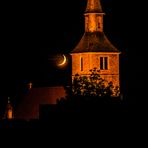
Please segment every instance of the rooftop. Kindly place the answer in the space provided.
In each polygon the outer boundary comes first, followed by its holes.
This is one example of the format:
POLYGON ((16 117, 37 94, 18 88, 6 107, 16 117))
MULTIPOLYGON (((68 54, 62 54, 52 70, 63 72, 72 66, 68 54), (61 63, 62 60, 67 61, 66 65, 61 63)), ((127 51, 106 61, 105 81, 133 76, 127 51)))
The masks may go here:
POLYGON ((119 52, 116 47, 115 48, 107 38, 105 34, 102 32, 85 32, 82 38, 78 44, 72 51, 71 53, 75 53, 90 52, 119 52))

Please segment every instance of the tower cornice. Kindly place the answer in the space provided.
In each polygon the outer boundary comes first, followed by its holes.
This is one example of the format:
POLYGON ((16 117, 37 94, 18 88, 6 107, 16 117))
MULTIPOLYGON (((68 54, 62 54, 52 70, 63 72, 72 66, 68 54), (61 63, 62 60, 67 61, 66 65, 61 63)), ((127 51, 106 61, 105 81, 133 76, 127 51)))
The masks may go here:
POLYGON ((87 12, 83 14, 85 15, 92 14, 105 15, 105 13, 101 12, 87 12))
POLYGON ((74 53, 69 53, 72 55, 76 54, 76 55, 80 54, 80 55, 84 54, 82 55, 86 54, 90 54, 89 55, 93 54, 98 55, 96 54, 101 55, 101 54, 104 55, 111 55, 109 54, 114 55, 115 53, 115 55, 119 54, 118 55, 122 53, 120 52, 116 51, 118 52, 104 52, 106 53, 102 52, 88 52, 74 53))

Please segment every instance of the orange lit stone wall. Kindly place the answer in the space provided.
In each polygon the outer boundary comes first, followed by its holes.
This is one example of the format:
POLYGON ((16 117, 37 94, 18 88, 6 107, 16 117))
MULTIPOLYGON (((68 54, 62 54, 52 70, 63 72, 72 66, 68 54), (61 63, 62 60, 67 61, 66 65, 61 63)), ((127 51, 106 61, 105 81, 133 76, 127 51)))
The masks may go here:
POLYGON ((85 31, 88 32, 93 32, 98 31, 102 32, 103 30, 103 14, 93 13, 86 13, 85 16, 85 31))
POLYGON ((100 57, 108 57, 108 69, 106 70, 100 70, 100 74, 102 78, 104 78, 109 81, 112 81, 115 86, 119 86, 119 54, 117 53, 110 53, 104 52, 106 53, 101 53, 97 52, 99 53, 78 53, 72 54, 72 77, 74 77, 74 75, 78 73, 78 74, 83 75, 89 75, 90 73, 90 71, 88 70, 95 68, 100 69, 100 57), (81 71, 81 58, 83 58, 83 71, 81 71))

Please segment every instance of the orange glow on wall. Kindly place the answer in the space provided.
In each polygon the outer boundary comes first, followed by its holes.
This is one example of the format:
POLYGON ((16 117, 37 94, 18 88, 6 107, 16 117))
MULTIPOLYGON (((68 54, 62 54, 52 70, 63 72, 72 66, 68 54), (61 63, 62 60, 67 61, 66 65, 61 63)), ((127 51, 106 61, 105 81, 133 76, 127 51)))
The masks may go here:
POLYGON ((6 108, 5 117, 8 119, 12 119, 13 117, 13 108, 10 102, 9 97, 8 99, 8 103, 6 108))
POLYGON ((31 89, 33 85, 32 82, 30 82, 29 81, 28 86, 29 91, 31 89))
POLYGON ((22 100, 19 105, 15 110, 14 113, 16 119, 23 119, 27 120, 37 118, 38 120, 39 116, 39 105, 50 104, 56 104, 57 99, 59 99, 66 96, 66 94, 65 90, 63 86, 57 86, 53 87, 36 87, 31 89, 28 93, 24 95, 22 100))
POLYGON ((103 30, 103 14, 96 13, 92 13, 90 14, 86 13, 85 16, 85 31, 88 32, 96 32, 97 31, 102 32, 103 30))
POLYGON ((91 69, 95 68, 100 69, 100 57, 108 57, 108 69, 106 70, 100 70, 100 74, 102 78, 106 79, 108 81, 112 81, 114 83, 115 87, 116 85, 119 86, 119 62, 118 64, 119 58, 119 54, 112 54, 105 52, 107 53, 80 53, 72 54, 72 76, 73 76, 78 73, 78 74, 83 75, 89 75, 90 73, 90 69, 91 69), (82 66, 80 61, 83 57, 83 71, 81 68, 82 66))
POLYGON ((7 112, 7 119, 12 119, 13 117, 13 113, 12 109, 9 109, 7 112))
POLYGON ((95 18, 96 20, 95 15, 96 14, 93 14, 89 16, 89 31, 91 32, 96 31, 96 25, 97 27, 96 23, 95 18))

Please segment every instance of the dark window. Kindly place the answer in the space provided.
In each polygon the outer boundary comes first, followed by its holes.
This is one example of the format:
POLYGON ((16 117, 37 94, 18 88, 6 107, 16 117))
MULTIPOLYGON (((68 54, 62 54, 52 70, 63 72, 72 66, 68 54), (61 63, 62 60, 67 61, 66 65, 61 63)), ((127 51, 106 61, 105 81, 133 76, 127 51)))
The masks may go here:
POLYGON ((100 57, 100 69, 103 69, 103 57, 100 57))
POLYGON ((81 71, 83 71, 83 58, 81 58, 81 71))
POLYGON ((108 69, 108 58, 106 57, 104 57, 104 69, 108 69))
POLYGON ((100 57, 100 69, 103 70, 107 70, 108 68, 108 58, 106 57, 100 57))
POLYGON ((100 28, 100 21, 98 24, 98 28, 100 28))

